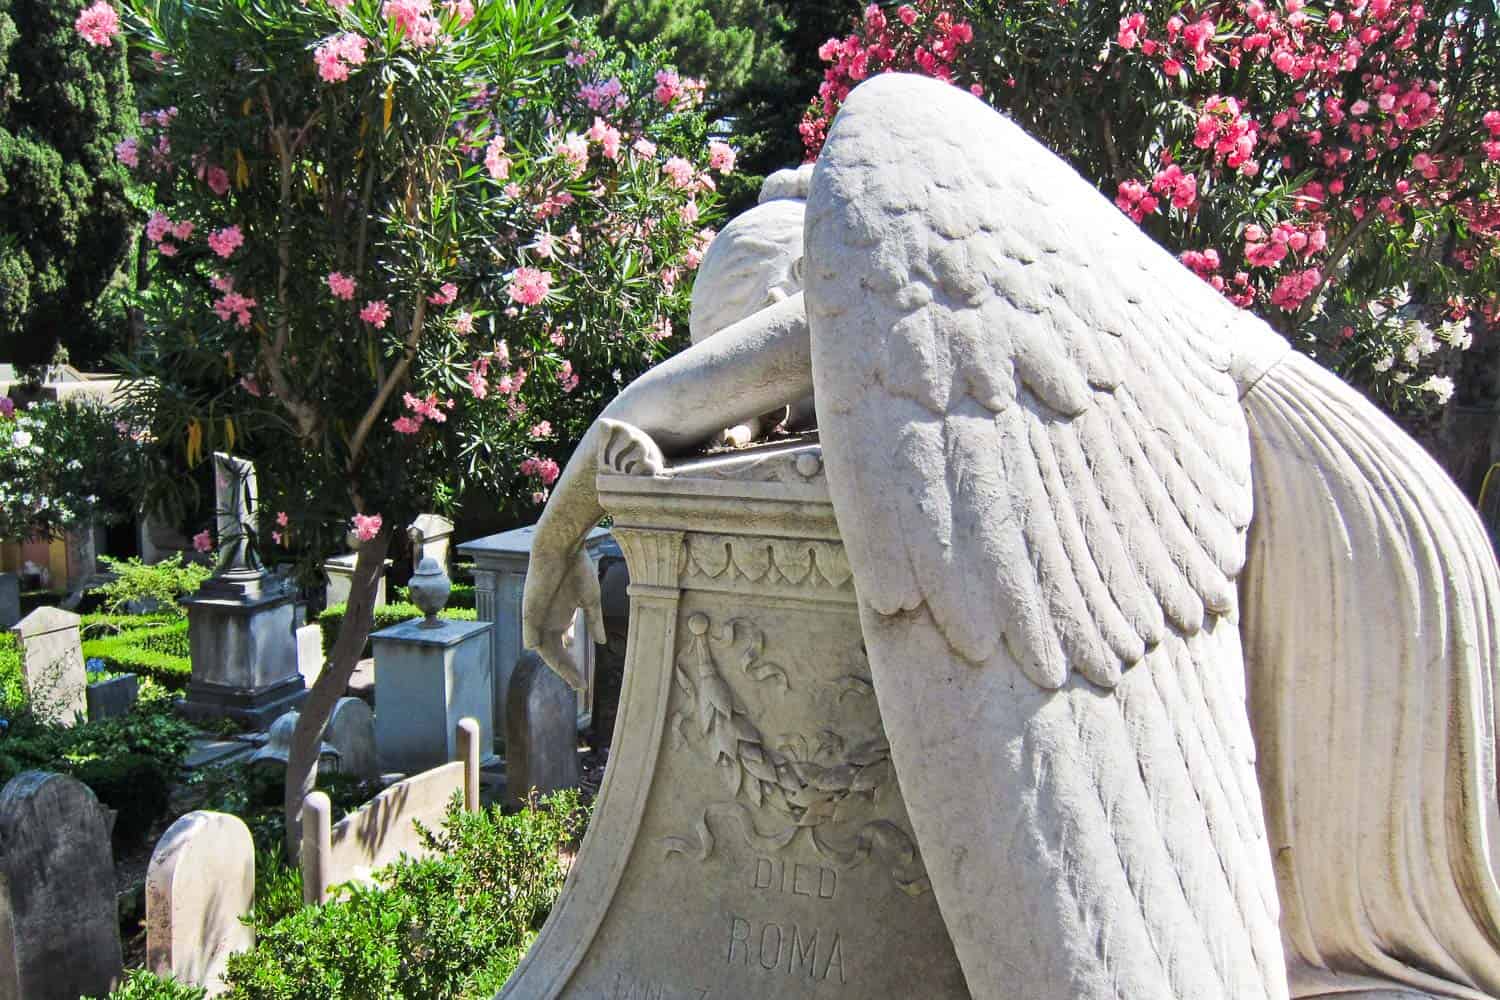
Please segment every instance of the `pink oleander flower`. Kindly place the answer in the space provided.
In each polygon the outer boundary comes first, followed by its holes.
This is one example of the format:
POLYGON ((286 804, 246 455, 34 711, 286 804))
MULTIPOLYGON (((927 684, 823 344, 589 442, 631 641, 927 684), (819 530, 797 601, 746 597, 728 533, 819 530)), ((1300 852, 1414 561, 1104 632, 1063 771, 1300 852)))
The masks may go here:
POLYGON ((619 130, 597 116, 587 134, 589 141, 601 143, 603 155, 610 160, 617 160, 619 155, 621 139, 621 134, 619 130))
POLYGON ((91 47, 111 47, 113 38, 120 35, 120 19, 113 7, 104 0, 100 0, 81 12, 75 22, 75 30, 91 47))
POLYGON ((510 283, 507 288, 508 295, 512 301, 525 306, 536 305, 545 299, 549 293, 552 277, 548 272, 536 268, 520 267, 512 274, 510 283))
POLYGON ((392 423, 392 427, 397 433, 409 435, 419 433, 423 422, 412 417, 404 415, 395 419, 392 423))
POLYGON ((228 275, 219 275, 210 279, 210 288, 221 293, 228 293, 234 291, 234 279, 228 275))
POLYGON ((644 137, 640 137, 632 145, 632 150, 640 157, 644 159, 651 159, 657 154, 657 145, 644 137))
POLYGON ((326 280, 332 294, 335 298, 345 301, 352 301, 356 291, 356 280, 351 276, 336 271, 330 273, 326 280))
POLYGON ((530 495, 533 503, 540 506, 546 502, 549 496, 549 490, 543 490, 539 491, 535 491, 530 495))
POLYGON ((577 389, 580 379, 574 371, 570 360, 564 360, 558 373, 558 380, 565 395, 577 389))
POLYGON ((249 328, 251 321, 251 310, 257 306, 257 300, 230 290, 213 303, 212 309, 221 321, 228 322, 232 319, 242 328, 249 328))
POLYGON ((413 47, 421 49, 435 44, 442 25, 432 14, 432 0, 386 0, 382 8, 382 13, 413 47))
POLYGON ((474 398, 481 401, 487 397, 489 389, 484 372, 479 368, 475 368, 466 375, 466 381, 474 398))
POLYGON ((357 538, 361 541, 370 541, 377 536, 382 526, 382 519, 379 514, 365 515, 356 513, 353 517, 353 525, 357 538))
POLYGON ((173 236, 178 240, 184 242, 190 239, 195 229, 194 224, 190 221, 180 221, 174 224, 172 231, 173 236))
POLYGON ((378 329, 383 329, 391 315, 391 310, 388 304, 383 300, 371 300, 359 313, 360 319, 378 329))
POLYGON ((472 21, 476 13, 474 5, 470 0, 446 0, 443 6, 449 15, 455 18, 459 26, 465 26, 472 21))
POLYGON ((133 169, 138 167, 140 162, 140 154, 139 139, 132 137, 124 140, 117 144, 114 148, 117 161, 126 166, 133 169))
POLYGON ((249 373, 241 376, 239 383, 242 388, 249 394, 254 397, 259 398, 262 394, 261 389, 255 377, 249 373))
POLYGON ((215 231, 208 236, 208 243, 212 251, 222 258, 227 259, 244 243, 244 236, 239 226, 235 225, 215 231))
POLYGON ((275 544, 280 545, 283 543, 283 536, 282 532, 273 530, 271 534, 272 539, 275 544))
POLYGON ((588 162, 588 140, 583 136, 576 133, 570 133, 564 142, 560 143, 556 146, 555 152, 567 162, 575 176, 582 173, 588 162))
POLYGON ((154 212, 149 219, 145 231, 149 240, 154 243, 159 243, 166 238, 173 228, 173 224, 170 219, 165 213, 158 210, 154 212))
POLYGON ((474 318, 473 314, 467 311, 461 311, 454 318, 453 322, 454 330, 463 335, 471 335, 474 331, 474 318))
POLYGON ((211 551, 214 547, 214 545, 210 531, 206 529, 193 536, 192 543, 195 550, 200 553, 206 553, 211 551))
POLYGON ((429 304, 437 306, 446 306, 457 300, 458 290, 456 284, 450 282, 442 285, 439 290, 428 297, 429 304))
POLYGON ((679 189, 692 189, 695 185, 695 172, 691 163, 682 157, 673 156, 663 164, 662 170, 667 176, 672 187, 679 189))
POLYGON ((654 99, 659 103, 665 106, 671 106, 682 92, 681 80, 678 74, 671 70, 660 70, 655 73, 656 86, 653 92, 654 99))
POLYGON ((204 179, 212 192, 217 196, 222 197, 227 194, 230 188, 230 180, 228 172, 223 167, 215 165, 206 169, 204 179))
POLYGON ((484 162, 488 173, 494 180, 504 180, 509 177, 512 161, 503 155, 505 148, 505 139, 501 136, 495 136, 486 147, 484 162))
POLYGON ((709 165, 711 169, 717 170, 724 174, 729 174, 734 170, 736 159, 736 154, 732 147, 723 142, 715 140, 709 143, 709 165))
POLYGON ((531 427, 529 432, 532 439, 543 439, 552 436, 552 427, 549 421, 543 420, 531 427))
POLYGON ((288 513, 284 511, 281 511, 276 514, 275 520, 278 526, 283 527, 287 527, 289 524, 289 517, 288 513))
POLYGON ((164 241, 157 246, 158 252, 164 256, 169 257, 177 256, 178 251, 178 247, 172 243, 164 241))
POLYGON ((330 6, 340 10, 348 9, 352 4, 353 0, 328 0, 330 6))

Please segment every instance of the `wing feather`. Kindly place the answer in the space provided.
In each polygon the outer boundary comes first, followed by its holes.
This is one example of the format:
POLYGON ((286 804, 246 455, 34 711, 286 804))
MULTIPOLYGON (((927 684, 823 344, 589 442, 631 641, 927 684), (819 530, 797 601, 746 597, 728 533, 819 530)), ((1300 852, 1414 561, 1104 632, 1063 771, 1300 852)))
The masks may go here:
POLYGON ((889 541, 846 540, 857 579, 877 610, 911 606, 910 582, 955 651, 974 664, 987 662, 1002 643, 1040 686, 1058 687, 1072 669, 1107 687, 1162 638, 1163 620, 1185 636, 1235 608, 1234 577, 1242 566, 1250 507, 1248 439, 1225 349, 1201 328, 1229 324, 1233 309, 1110 208, 1101 226, 1098 193, 1037 158, 1050 156, 977 102, 924 131, 851 99, 813 175, 808 221, 809 307, 820 420, 836 507, 875 534, 904 539, 897 568, 889 541), (869 461, 868 445, 893 442, 882 480, 844 472, 869 461), (876 342, 833 333, 851 325, 878 332, 876 342), (924 159, 907 152, 919 143, 933 151, 924 159))

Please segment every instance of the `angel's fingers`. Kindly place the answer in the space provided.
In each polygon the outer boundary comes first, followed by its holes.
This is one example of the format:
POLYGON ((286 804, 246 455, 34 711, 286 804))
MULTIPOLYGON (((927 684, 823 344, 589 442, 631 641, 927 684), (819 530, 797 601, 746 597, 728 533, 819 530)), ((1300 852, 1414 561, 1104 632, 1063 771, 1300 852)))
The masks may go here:
POLYGON ((554 672, 571 688, 576 691, 583 689, 583 682, 575 660, 564 644, 561 633, 549 632, 544 638, 538 651, 554 672))

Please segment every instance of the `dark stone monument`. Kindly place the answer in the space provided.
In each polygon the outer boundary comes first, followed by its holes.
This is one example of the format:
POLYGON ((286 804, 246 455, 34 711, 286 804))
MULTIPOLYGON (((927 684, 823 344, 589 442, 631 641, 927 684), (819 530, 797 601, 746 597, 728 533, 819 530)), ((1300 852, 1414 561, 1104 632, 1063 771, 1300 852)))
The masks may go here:
POLYGON ((506 776, 508 793, 514 802, 524 800, 532 789, 543 795, 560 789, 578 787, 581 778, 577 738, 577 695, 545 663, 537 653, 528 650, 517 662, 509 684, 506 723, 506 776))

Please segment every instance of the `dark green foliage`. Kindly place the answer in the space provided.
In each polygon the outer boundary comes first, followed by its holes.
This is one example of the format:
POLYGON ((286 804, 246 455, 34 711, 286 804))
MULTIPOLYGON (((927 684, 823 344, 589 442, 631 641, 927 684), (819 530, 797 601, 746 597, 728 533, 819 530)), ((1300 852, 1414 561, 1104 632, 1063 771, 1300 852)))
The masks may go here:
MULTIPOLYGON (((412 604, 396 603, 375 607, 372 632, 396 625, 414 618, 423 618, 422 612, 412 604)), ((318 623, 322 631, 325 655, 331 652, 346 611, 346 605, 341 603, 327 607, 318 617, 318 623)), ((477 614, 472 607, 448 607, 438 616, 444 619, 464 621, 477 621, 477 614)), ((370 655, 368 647, 363 655, 370 655)))
POLYGON ((25 701, 25 691, 21 668, 19 649, 14 634, 0 632, 0 714, 9 717, 21 709, 25 701))
MULTIPOLYGON (((476 594, 474 585, 454 582, 447 605, 447 609, 474 609, 476 605, 476 594)), ((410 604, 410 589, 406 585, 395 588, 394 594, 398 602, 404 604, 410 604)))
POLYGON ((0 743, 0 785, 24 769, 40 769, 70 774, 87 784, 104 804, 121 812, 116 830, 117 841, 124 844, 141 835, 166 811, 168 790, 180 773, 194 730, 176 715, 166 699, 143 699, 130 714, 117 718, 85 723, 69 728, 44 723, 22 712, 0 743))
POLYGON ((375 997, 402 1000, 490 997, 504 981, 559 894, 565 874, 558 854, 578 838, 588 817, 571 792, 506 817, 497 807, 471 816, 451 807, 441 830, 426 836, 440 856, 421 861, 403 860, 377 874, 378 888, 348 888, 327 905, 302 908, 270 925, 258 924, 256 948, 230 958, 228 978, 234 1000, 338 1000, 375 997))
POLYGON ((91 48, 77 35, 73 24, 88 0, 0 0, 0 357, 32 363, 49 361, 58 335, 86 334, 84 316, 115 275, 130 246, 130 210, 126 200, 124 173, 115 161, 114 146, 128 135, 135 113, 121 41, 108 48, 91 48))
POLYGON ((131 970, 123 983, 102 1000, 204 1000, 206 993, 204 989, 180 983, 171 978, 160 977, 143 969, 131 970))
POLYGON ((88 592, 102 598, 105 612, 117 614, 124 612, 131 602, 153 602, 161 613, 181 618, 185 614, 177 599, 193 594, 212 571, 201 564, 184 563, 180 553, 153 564, 145 564, 138 558, 123 560, 101 557, 113 577, 88 592))
POLYGON ((147 833, 156 819, 167 811, 172 782, 178 769, 176 764, 160 757, 137 753, 124 753, 87 760, 73 769, 73 776, 91 788, 101 802, 118 811, 114 829, 114 837, 122 843, 135 843, 147 833))
MULTIPOLYGON (((270 764, 255 765, 237 762, 208 768, 189 775, 185 783, 195 794, 194 808, 230 813, 242 819, 249 828, 258 853, 273 855, 280 851, 285 830, 282 793, 284 772, 280 767, 270 764)), ((331 772, 319 774, 317 787, 329 795, 335 823, 351 810, 365 803, 379 791, 378 784, 331 772)), ((258 862, 258 873, 264 874, 270 871, 258 862)), ((300 900, 300 878, 293 895, 300 900)))
POLYGON ((130 672, 152 678, 170 689, 180 689, 186 686, 191 676, 191 662, 189 652, 189 628, 187 620, 179 620, 164 624, 152 624, 148 618, 143 626, 85 640, 82 647, 85 660, 103 660, 104 669, 116 673, 130 672))

